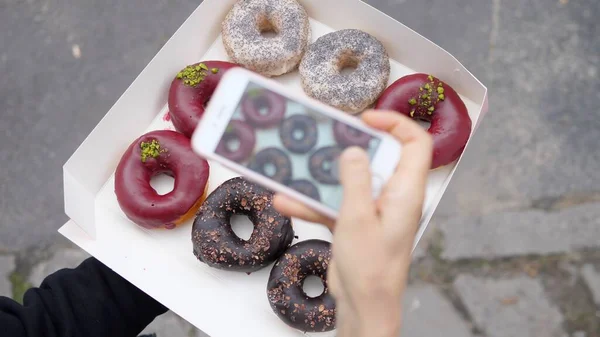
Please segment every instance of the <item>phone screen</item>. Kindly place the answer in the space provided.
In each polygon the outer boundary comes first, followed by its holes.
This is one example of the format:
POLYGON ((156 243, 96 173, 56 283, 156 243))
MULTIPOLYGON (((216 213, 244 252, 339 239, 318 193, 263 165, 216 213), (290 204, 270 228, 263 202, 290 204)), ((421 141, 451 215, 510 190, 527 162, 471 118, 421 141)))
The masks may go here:
POLYGON ((272 91, 250 82, 246 89, 229 122, 215 151, 219 155, 238 163, 263 176, 287 186, 333 209, 338 210, 342 200, 342 190, 338 176, 338 157, 344 149, 350 146, 359 146, 365 149, 372 159, 381 143, 381 139, 371 134, 361 131, 272 91))

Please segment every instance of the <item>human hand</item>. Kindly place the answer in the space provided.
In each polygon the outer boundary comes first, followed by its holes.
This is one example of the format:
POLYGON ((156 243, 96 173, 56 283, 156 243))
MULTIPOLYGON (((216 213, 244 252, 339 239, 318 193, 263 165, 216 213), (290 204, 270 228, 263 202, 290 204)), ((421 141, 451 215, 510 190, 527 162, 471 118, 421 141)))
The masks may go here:
POLYGON ((294 200, 280 194, 275 196, 274 205, 281 213, 313 222, 324 224, 333 230, 333 257, 328 270, 328 286, 336 300, 338 337, 359 336, 382 337, 399 336, 401 309, 401 298, 406 285, 411 253, 422 210, 426 181, 432 159, 432 140, 428 133, 408 118, 396 113, 376 111, 367 111, 362 116, 363 121, 375 128, 388 132, 402 143, 402 156, 395 172, 386 184, 377 200, 371 198, 371 177, 368 156, 361 148, 348 148, 340 158, 340 180, 343 187, 343 200, 338 219, 334 221, 294 200))

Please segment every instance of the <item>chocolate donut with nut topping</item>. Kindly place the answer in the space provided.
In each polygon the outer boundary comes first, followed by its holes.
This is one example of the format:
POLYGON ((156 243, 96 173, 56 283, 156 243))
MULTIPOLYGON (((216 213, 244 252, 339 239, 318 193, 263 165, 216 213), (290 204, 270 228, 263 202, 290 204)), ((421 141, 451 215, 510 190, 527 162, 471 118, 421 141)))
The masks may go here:
POLYGON ((215 268, 235 271, 252 272, 261 269, 276 260, 290 245, 295 236, 291 223, 291 219, 282 215, 275 210, 272 203, 273 193, 266 189, 241 177, 228 180, 211 193, 202 205, 194 222, 192 231, 193 253, 201 261, 215 268), (230 221, 232 216, 237 214, 246 215, 255 226, 249 240, 240 239, 233 231, 230 221))
POLYGON ((267 292, 269 303, 276 314, 287 324, 292 327, 305 332, 322 332, 334 330, 336 321, 336 307, 334 299, 328 290, 326 274, 331 258, 331 243, 320 240, 307 240, 290 247, 276 262, 271 272, 268 283, 267 292), (324 285, 324 292, 316 297, 310 297, 303 291, 303 284, 307 277, 313 275, 319 277, 324 285))

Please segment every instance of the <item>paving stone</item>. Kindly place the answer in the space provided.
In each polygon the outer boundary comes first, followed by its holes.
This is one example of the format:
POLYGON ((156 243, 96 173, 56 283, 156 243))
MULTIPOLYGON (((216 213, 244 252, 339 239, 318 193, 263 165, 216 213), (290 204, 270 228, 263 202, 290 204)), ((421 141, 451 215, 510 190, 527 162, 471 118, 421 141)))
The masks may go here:
POLYGON ((141 334, 150 334, 155 333, 157 337, 189 337, 193 327, 186 321, 177 315, 170 311, 158 317, 150 324, 145 328, 141 334))
POLYGON ((56 251, 50 259, 39 263, 33 267, 28 279, 31 284, 37 288, 47 276, 61 269, 68 268, 75 268, 84 260, 90 256, 86 252, 78 248, 67 248, 56 251))
POLYGON ((568 208, 561 211, 548 212, 539 210, 533 210, 517 212, 503 212, 471 217, 456 217, 450 218, 440 224, 440 228, 444 236, 444 249, 441 257, 451 260, 470 258, 493 258, 532 254, 547 254, 568 252, 584 248, 596 247, 600 246, 600 204, 593 203, 568 208))
POLYGON ((540 281, 523 276, 502 280, 496 280, 465 275, 459 275, 455 281, 454 286, 475 324, 489 337, 561 337, 565 335, 562 329, 563 316, 559 311, 548 299, 540 281))
POLYGON ((428 244, 429 243, 423 240, 420 242, 419 242, 417 246, 413 252, 412 255, 413 260, 416 260, 421 258, 427 255, 428 244))
MULTIPOLYGON (((490 22, 489 41, 476 40, 470 30, 479 28, 479 20, 467 29, 466 39, 476 45, 486 44, 488 60, 482 64, 473 54, 465 57, 476 65, 467 64, 490 90, 489 112, 472 140, 438 210, 438 214, 454 215, 477 214, 483 210, 494 209, 500 204, 520 203, 521 208, 531 201, 568 194, 599 192, 600 176, 597 172, 600 165, 600 151, 594 150, 600 140, 600 120, 597 113, 600 100, 598 75, 600 71, 600 37, 598 33, 597 18, 600 12, 600 2, 596 0, 490 0, 478 2, 489 4, 489 15, 473 12, 490 22)), ((448 39, 442 27, 432 35, 450 50, 457 54, 452 45, 462 47, 461 38, 448 39)), ((426 19, 409 12, 405 16, 413 16, 413 21, 421 21, 420 26, 450 25, 443 19, 426 19)), ((423 4, 423 1, 407 0, 404 2, 423 4)), ((463 7, 457 7, 451 12, 461 12, 463 7)), ((454 5, 456 1, 449 1, 448 7, 454 5)))
POLYGON ((11 274, 15 269, 15 260, 14 256, 7 255, 5 256, 0 256, 0 296, 12 297, 12 285, 9 278, 11 274))
POLYGON ((0 246, 15 251, 43 242, 52 242, 57 235, 56 231, 67 219, 64 210, 62 194, 62 165, 161 47, 199 4, 199 0, 133 0, 129 1, 109 0, 100 2, 72 0, 32 1, 4 0, 0 2, 0 32, 2 32, 0 52, 0 154, 1 169, 0 186, 0 246), (79 46, 80 58, 75 58, 72 51, 75 45, 79 46))
POLYGON ((587 336, 586 332, 582 331, 577 331, 572 334, 572 337, 585 337, 587 336))
POLYGON ((467 324, 452 305, 436 287, 428 285, 422 286, 415 286, 411 285, 407 289, 404 296, 403 308, 404 311, 401 332, 401 337, 420 337, 439 336, 442 331, 444 337, 465 337, 472 336, 469 324, 467 324))
POLYGON ((438 223, 432 220, 429 224, 428 227, 415 248, 412 254, 412 259, 417 260, 426 256, 428 252, 430 246, 432 235, 435 231, 436 225, 438 223))
POLYGON ((600 272, 596 271, 593 265, 588 264, 583 266, 581 272, 582 276, 584 280, 591 292, 595 303, 600 308, 600 272))

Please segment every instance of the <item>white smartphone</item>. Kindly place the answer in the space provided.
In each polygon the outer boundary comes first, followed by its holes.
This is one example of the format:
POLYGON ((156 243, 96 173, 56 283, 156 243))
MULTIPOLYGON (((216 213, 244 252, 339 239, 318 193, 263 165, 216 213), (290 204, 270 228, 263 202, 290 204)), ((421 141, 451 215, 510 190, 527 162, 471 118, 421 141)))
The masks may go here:
POLYGON ((377 197, 382 187, 395 170, 401 154, 401 145, 391 136, 369 127, 359 119, 301 94, 296 94, 281 84, 241 68, 236 68, 227 72, 214 93, 192 138, 193 149, 202 156, 218 163, 272 190, 289 196, 330 217, 335 218, 341 205, 343 192, 338 177, 338 156, 348 146, 360 146, 369 153, 372 178, 372 191, 364 191, 377 197))

